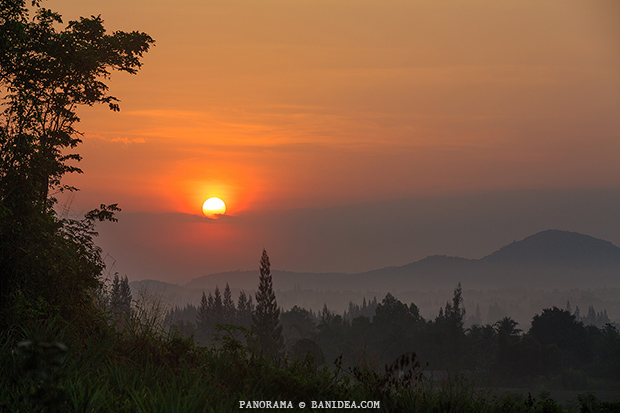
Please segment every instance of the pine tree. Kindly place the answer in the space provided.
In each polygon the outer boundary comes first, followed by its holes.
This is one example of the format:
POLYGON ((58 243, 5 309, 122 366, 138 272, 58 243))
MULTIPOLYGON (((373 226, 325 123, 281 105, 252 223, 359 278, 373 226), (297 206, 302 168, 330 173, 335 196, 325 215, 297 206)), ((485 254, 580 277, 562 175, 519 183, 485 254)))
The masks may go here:
POLYGON ((116 273, 112 282, 112 287, 111 292, 110 301, 113 311, 119 306, 120 292, 120 279, 118 273, 116 273))
POLYGON ((236 314, 236 320, 237 324, 241 326, 249 329, 252 325, 252 315, 254 311, 254 307, 251 294, 249 297, 244 291, 241 291, 239 295, 236 314))
POLYGON ((447 301, 444 312, 444 317, 454 324, 460 329, 464 328, 463 327, 464 317, 466 312, 463 306, 462 289, 460 281, 455 289, 452 301, 452 303, 448 302, 447 301))
POLYGON ((439 314, 435 320, 435 331, 437 335, 437 344, 443 348, 444 362, 449 368, 458 368, 457 364, 460 356, 463 352, 463 348, 465 344, 465 337, 463 328, 465 312, 463 305, 462 290, 460 281, 454 291, 452 302, 447 302, 444 308, 440 308, 439 314))
POLYGON ((226 285, 224 292, 222 306, 223 304, 223 322, 230 324, 234 322, 236 317, 236 311, 234 303, 232 299, 232 295, 228 282, 226 285))
POLYGON ((127 276, 120 278, 117 272, 113 280, 110 302, 112 313, 115 319, 115 322, 119 328, 123 328, 128 321, 131 315, 131 306, 132 296, 127 276))
POLYGON ((273 361, 279 360, 283 354, 284 344, 282 333, 282 327, 279 323, 279 319, 280 311, 278 307, 272 284, 272 278, 270 270, 270 260, 265 250, 263 250, 260 263, 260 277, 258 290, 256 294, 256 307, 252 321, 253 327, 256 334, 256 350, 259 355, 273 361))
POLYGON ((199 308, 198 309, 196 317, 196 325, 198 336, 198 340, 204 344, 208 336, 209 324, 209 315, 210 313, 209 302, 206 295, 204 291, 203 291, 199 308))
POLYGON ((335 315, 336 314, 329 310, 329 309, 326 304, 325 302, 324 305, 319 317, 319 324, 321 325, 325 325, 330 323, 335 316, 335 315))
MULTIPOLYGON (((247 301, 247 297, 244 291, 241 291, 238 298, 237 305, 236 317, 235 321, 237 325, 243 326, 245 327, 249 327, 244 324, 244 320, 246 312, 247 301)), ((251 322, 251 316, 250 318, 250 324, 251 322)))
POLYGON ((596 323, 596 312, 593 306, 594 305, 590 305, 588 309, 588 313, 586 317, 586 324, 589 325, 595 325, 596 323))
POLYGON ((222 298, 220 291, 217 285, 214 292, 213 307, 213 321, 215 325, 219 324, 224 323, 224 318, 223 314, 224 312, 222 298))
POLYGON ((131 310, 132 294, 129 285, 128 277, 126 275, 122 280, 120 286, 121 304, 122 312, 127 315, 130 315, 131 310))
POLYGON ((197 327, 200 329, 205 329, 208 321, 208 303, 206 295, 203 291, 199 308, 198 308, 196 320, 197 327))

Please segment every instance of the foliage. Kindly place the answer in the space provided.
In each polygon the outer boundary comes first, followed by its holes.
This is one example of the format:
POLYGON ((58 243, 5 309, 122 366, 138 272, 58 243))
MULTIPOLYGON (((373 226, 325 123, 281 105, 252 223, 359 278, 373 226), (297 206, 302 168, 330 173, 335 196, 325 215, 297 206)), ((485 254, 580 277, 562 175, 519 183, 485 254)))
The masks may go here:
POLYGON ((256 293, 256 306, 252 321, 252 325, 256 335, 256 350, 259 355, 271 360, 278 360, 282 356, 284 345, 282 334, 282 327, 279 322, 280 310, 277 305, 275 294, 273 290, 272 279, 270 269, 270 260, 265 250, 263 250, 260 262, 260 276, 258 289, 256 293))
MULTIPOLYGON (((430 380, 423 375, 421 366, 414 354, 405 354, 382 369, 368 360, 360 362, 355 369, 343 369, 341 363, 333 370, 317 366, 308 360, 274 364, 265 359, 251 357, 252 350, 235 338, 238 330, 231 326, 223 326, 221 332, 227 344, 218 349, 199 347, 190 339, 184 339, 174 334, 162 335, 160 330, 145 326, 132 326, 117 334, 106 334, 93 337, 84 342, 61 319, 34 322, 0 341, 0 411, 85 411, 178 412, 237 411, 240 401, 253 400, 290 401, 296 410, 298 403, 316 400, 354 401, 358 403, 370 400, 380 402, 380 411, 443 412, 556 412, 565 411, 557 402, 545 395, 523 398, 510 394, 495 396, 479 389, 464 376, 453 375, 440 382, 430 380)), ((578 401, 582 411, 615 411, 617 404, 602 402, 592 395, 583 394, 578 401)), ((141 323, 134 316, 129 323, 141 323)))
POLYGON ((129 285, 128 277, 126 276, 121 278, 116 273, 115 275, 110 293, 110 305, 114 324, 119 328, 123 328, 131 316, 131 312, 132 294, 129 285))
MULTIPOLYGON (((255 356, 251 330, 230 324, 220 324, 216 329, 217 346, 199 347, 193 340, 163 328, 160 302, 139 298, 126 328, 119 330, 110 329, 86 336, 60 318, 30 323, 3 336, 0 347, 0 411, 41 411, 53 408, 70 411, 235 411, 241 400, 285 400, 293 403, 326 400, 378 401, 382 411, 529 412, 559 412, 567 410, 545 394, 526 398, 508 393, 497 396, 489 390, 481 390, 470 378, 471 374, 438 372, 429 376, 430 367, 419 355, 409 352, 390 359, 367 348, 348 367, 342 355, 338 356, 334 367, 324 363, 318 343, 326 339, 339 340, 348 335, 364 341, 382 331, 395 331, 394 339, 410 331, 388 324, 394 321, 385 314, 370 320, 362 315, 349 323, 325 308, 318 326, 313 330, 314 319, 310 313, 300 308, 281 314, 290 316, 290 326, 300 322, 305 326, 298 331, 310 333, 294 344, 305 344, 296 357, 285 358, 279 362, 255 356), (20 342, 27 343, 28 351, 18 351, 20 342)), ((464 336, 469 339, 498 341, 501 330, 517 350, 525 342, 537 343, 530 334, 519 335, 515 322, 503 318, 496 325, 469 329, 464 336)), ((435 322, 415 318, 415 307, 405 305, 390 295, 380 303, 380 312, 389 309, 404 316, 400 321, 415 320, 414 326, 422 337, 431 331, 423 327, 436 326, 435 322)), ((553 377, 551 383, 583 391, 585 371, 568 369, 553 377)), ((617 403, 604 402, 585 394, 577 401, 582 411, 615 411, 617 403)), ((610 325, 602 334, 613 346, 616 342, 617 330, 610 325)), ((538 343, 538 352, 546 348, 538 343)), ((497 351, 497 347, 491 346, 489 351, 497 351)))
POLYGON ((102 205, 100 209, 90 211, 83 220, 57 219, 52 211, 24 221, 13 216, 0 220, 0 264, 4 289, 0 311, 0 324, 9 322, 18 323, 21 318, 25 319, 44 316, 51 313, 57 313, 66 318, 89 318, 94 312, 92 294, 99 285, 99 278, 104 266, 100 248, 94 244, 93 238, 97 233, 93 230, 96 220, 113 219, 108 215, 119 210, 115 205, 108 206, 102 205))
POLYGON ((100 17, 91 17, 69 22, 63 30, 56 29, 62 22, 61 16, 34 1, 30 11, 24 0, 0 0, 0 90, 4 93, 3 100, 4 109, 0 116, 0 324, 9 322, 9 314, 16 314, 26 319, 52 313, 59 313, 68 318, 92 314, 92 300, 89 296, 98 285, 103 263, 100 249, 93 243, 95 221, 114 220, 113 213, 119 211, 116 205, 103 206, 88 213, 82 220, 60 219, 53 208, 56 201, 54 191, 76 190, 60 182, 64 174, 82 172, 74 163, 80 160, 79 154, 67 153, 81 142, 75 126, 79 119, 76 111, 79 106, 105 102, 112 110, 119 111, 118 100, 107 93, 107 85, 103 82, 114 70, 135 73, 141 66, 141 58, 154 41, 147 35, 139 32, 117 32, 107 35, 100 17))
POLYGON ((441 356, 438 358, 436 357, 430 361, 450 370, 456 370, 462 368, 461 359, 465 346, 465 336, 463 327, 464 323, 465 311, 463 305, 462 288, 460 282, 454 290, 452 301, 446 303, 445 308, 441 308, 439 313, 433 323, 429 324, 429 333, 434 347, 442 349, 434 354, 441 356))
POLYGON ((587 342, 588 338, 587 330, 581 322, 576 321, 575 316, 568 311, 554 307, 550 309, 544 309, 542 313, 533 317, 530 329, 528 333, 538 342, 544 346, 554 346, 558 348, 557 369, 568 368, 571 361, 577 361, 579 366, 583 363, 587 363, 591 361, 592 355, 587 342))
MULTIPOLYGON (((1 36, 0 81, 8 93, 6 97, 7 107, 3 112, 2 137, 2 166, 0 178, 3 184, 3 198, 25 188, 29 192, 27 202, 44 211, 54 199, 48 199, 49 189, 73 189, 60 184, 62 176, 69 172, 82 172, 67 161, 79 161, 80 156, 76 154, 65 154, 63 150, 75 148, 81 141, 74 126, 79 120, 75 110, 77 106, 107 103, 112 110, 119 111, 118 99, 107 94, 108 86, 100 80, 109 78, 112 70, 122 71, 135 74, 141 66, 141 58, 153 41, 148 35, 139 32, 106 34, 101 17, 82 18, 78 21, 70 21, 64 30, 58 31, 55 26, 62 23, 61 15, 36 4, 32 19, 23 1, 2 0, 1 36)), ((9 209, 19 205, 8 204, 9 209)))

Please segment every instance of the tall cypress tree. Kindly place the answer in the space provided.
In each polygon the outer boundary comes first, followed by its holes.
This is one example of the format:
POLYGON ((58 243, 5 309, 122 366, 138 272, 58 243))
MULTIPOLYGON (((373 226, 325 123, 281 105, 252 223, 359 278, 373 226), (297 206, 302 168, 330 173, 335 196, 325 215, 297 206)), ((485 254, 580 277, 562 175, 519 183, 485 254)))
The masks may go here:
POLYGON ((224 291, 222 304, 223 308, 223 321, 226 323, 232 323, 235 321, 236 311, 235 305, 232 299, 232 293, 228 283, 227 282, 224 291))
POLYGON ((284 342, 282 334, 282 327, 279 323, 279 319, 280 311, 278 307, 272 284, 272 278, 270 270, 270 260, 265 250, 263 250, 260 262, 260 273, 259 286, 256 295, 256 308, 252 320, 253 327, 256 334, 256 350, 259 355, 273 361, 280 359, 283 354, 284 346, 284 342))

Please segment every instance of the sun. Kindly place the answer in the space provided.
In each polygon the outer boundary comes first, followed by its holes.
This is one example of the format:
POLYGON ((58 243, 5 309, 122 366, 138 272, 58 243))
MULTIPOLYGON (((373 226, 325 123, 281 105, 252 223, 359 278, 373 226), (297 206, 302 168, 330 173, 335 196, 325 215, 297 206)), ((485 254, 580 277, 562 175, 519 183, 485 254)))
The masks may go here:
POLYGON ((203 207, 203 212, 205 216, 212 218, 221 215, 225 214, 226 210, 226 206, 224 202, 220 198, 216 197, 211 197, 204 202, 203 207))

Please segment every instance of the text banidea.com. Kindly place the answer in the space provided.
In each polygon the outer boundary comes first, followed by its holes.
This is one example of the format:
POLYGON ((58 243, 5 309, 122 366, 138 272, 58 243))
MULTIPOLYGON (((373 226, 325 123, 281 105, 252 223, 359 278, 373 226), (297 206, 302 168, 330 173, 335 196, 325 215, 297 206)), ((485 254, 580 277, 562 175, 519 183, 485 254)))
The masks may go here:
POLYGON ((380 409, 380 401, 363 401, 359 402, 351 401, 311 401, 308 406, 306 402, 300 402, 295 405, 290 401, 239 401, 239 409, 284 409, 303 408, 308 407, 312 409, 380 409))

